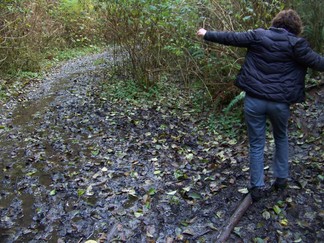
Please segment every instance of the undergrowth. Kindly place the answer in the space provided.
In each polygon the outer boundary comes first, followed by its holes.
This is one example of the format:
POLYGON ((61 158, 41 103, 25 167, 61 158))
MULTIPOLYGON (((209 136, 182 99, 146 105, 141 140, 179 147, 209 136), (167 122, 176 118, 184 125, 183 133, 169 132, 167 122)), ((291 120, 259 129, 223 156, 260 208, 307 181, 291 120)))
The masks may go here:
POLYGON ((182 113, 190 114, 191 119, 195 121, 196 125, 202 127, 207 127, 209 131, 213 134, 221 133, 227 137, 236 139, 242 134, 242 127, 244 124, 243 118, 242 97, 236 98, 235 104, 231 104, 231 107, 227 107, 226 112, 215 107, 207 92, 203 89, 202 85, 196 84, 192 87, 186 89, 175 83, 165 80, 162 82, 156 82, 154 86, 152 86, 145 90, 138 86, 137 82, 133 80, 124 80, 121 78, 112 78, 112 79, 103 83, 101 88, 100 97, 103 102, 108 100, 128 103, 136 106, 154 108, 164 107, 173 110, 175 115, 181 116, 182 113))
POLYGON ((144 88, 138 85, 137 81, 130 79, 116 78, 114 77, 107 81, 102 84, 102 92, 100 93, 101 99, 105 100, 108 99, 122 101, 132 103, 130 104, 149 106, 155 104, 170 106, 176 106, 178 107, 185 102, 181 89, 173 82, 168 82, 165 78, 163 81, 157 82, 152 86, 144 88))
POLYGON ((43 60, 40 70, 36 71, 28 71, 18 70, 6 74, 2 74, 2 77, 0 77, 0 101, 3 102, 10 98, 18 96, 21 93, 25 86, 33 82, 41 80, 46 72, 47 71, 65 61, 91 54, 102 52, 104 48, 101 46, 90 45, 92 46, 81 47, 62 49, 54 49, 46 53, 46 59, 43 60))
POLYGON ((242 107, 238 107, 234 109, 229 113, 220 112, 218 113, 212 113, 208 116, 206 122, 205 120, 205 125, 208 126, 209 130, 215 134, 222 133, 222 134, 226 134, 227 137, 237 139, 241 134, 245 130, 241 128, 244 126, 243 112, 243 108, 242 107))
POLYGON ((84 56, 91 54, 102 52, 104 50, 104 46, 98 45, 88 45, 90 46, 77 47, 73 48, 59 49, 54 49, 50 51, 47 52, 46 57, 42 65, 42 70, 50 68, 54 66, 55 66, 61 62, 84 56))

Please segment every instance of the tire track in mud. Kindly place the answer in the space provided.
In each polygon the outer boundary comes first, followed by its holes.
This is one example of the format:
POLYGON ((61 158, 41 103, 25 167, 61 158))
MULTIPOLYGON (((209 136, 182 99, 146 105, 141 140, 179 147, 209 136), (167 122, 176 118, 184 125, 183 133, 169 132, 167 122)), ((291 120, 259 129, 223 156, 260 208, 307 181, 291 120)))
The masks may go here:
POLYGON ((58 223, 61 213, 51 211, 58 211, 64 206, 61 202, 57 203, 49 196, 55 192, 55 182, 59 181, 61 176, 64 172, 64 164, 69 162, 73 148, 77 151, 82 150, 77 146, 70 145, 71 135, 64 131, 69 128, 59 121, 61 115, 64 120, 64 115, 59 113, 61 108, 69 104, 82 105, 82 102, 89 102, 92 98, 86 94, 93 92, 93 88, 98 80, 102 80, 104 74, 102 70, 107 68, 107 63, 111 58, 108 53, 101 54, 73 60, 66 63, 49 74, 42 82, 29 86, 23 95, 22 102, 12 99, 1 107, 1 123, 4 128, 0 132, 0 150, 1 156, 0 171, 1 187, 0 208, 1 212, 0 233, 0 240, 9 242, 35 240, 37 241, 50 239, 54 241, 59 238, 54 229, 58 223), (95 61, 99 59, 106 59, 105 63, 95 66, 95 61))

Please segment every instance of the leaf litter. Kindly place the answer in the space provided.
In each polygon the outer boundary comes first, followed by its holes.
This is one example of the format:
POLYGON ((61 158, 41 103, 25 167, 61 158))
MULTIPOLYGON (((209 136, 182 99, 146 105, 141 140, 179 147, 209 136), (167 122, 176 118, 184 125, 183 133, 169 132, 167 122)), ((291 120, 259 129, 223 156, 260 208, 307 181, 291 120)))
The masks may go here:
MULTIPOLYGON (((132 102, 118 98, 113 93, 106 97, 100 96, 102 82, 106 76, 107 66, 93 66, 94 61, 103 58, 110 60, 111 54, 106 53, 70 61, 53 71, 39 86, 32 86, 19 99, 24 101, 18 102, 14 99, 1 108, 0 148, 2 161, 0 168, 2 187, 0 197, 0 241, 11 242, 107 242, 115 241, 136 242, 213 242, 215 235, 230 216, 245 194, 249 176, 247 156, 247 141, 243 125, 239 124, 243 132, 236 138, 228 138, 221 131, 213 132, 201 124, 202 118, 193 113, 187 97, 176 99, 166 97, 150 103, 132 102)), ((324 119, 322 115, 324 91, 320 89, 310 93, 310 99, 305 104, 293 106, 290 128, 291 178, 290 187, 286 195, 275 194, 252 205, 231 236, 231 240, 246 242, 319 242, 324 238, 323 225, 323 133, 324 119)), ((273 153, 272 142, 268 142, 265 156, 269 165, 273 153)), ((266 181, 271 181, 271 170, 266 169, 266 181)))

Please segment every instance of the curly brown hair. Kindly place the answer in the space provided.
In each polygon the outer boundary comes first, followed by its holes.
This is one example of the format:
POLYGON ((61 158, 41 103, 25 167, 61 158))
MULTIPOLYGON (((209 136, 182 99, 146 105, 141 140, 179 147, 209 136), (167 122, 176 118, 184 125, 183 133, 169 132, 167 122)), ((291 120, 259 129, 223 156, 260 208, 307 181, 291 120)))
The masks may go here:
POLYGON ((301 34, 303 27, 302 22, 300 17, 296 11, 291 9, 287 9, 289 10, 283 10, 278 13, 274 18, 272 21, 272 26, 278 28, 283 28, 292 33, 296 35, 297 35, 301 34))

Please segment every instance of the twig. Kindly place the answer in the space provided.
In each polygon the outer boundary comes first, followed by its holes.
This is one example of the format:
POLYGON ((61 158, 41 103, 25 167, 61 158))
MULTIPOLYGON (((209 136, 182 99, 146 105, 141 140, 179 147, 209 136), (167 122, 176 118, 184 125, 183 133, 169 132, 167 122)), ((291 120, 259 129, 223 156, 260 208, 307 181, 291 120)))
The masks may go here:
POLYGON ((99 186, 104 184, 109 180, 107 179, 102 180, 104 181, 100 181, 96 183, 92 183, 91 186, 96 187, 94 186, 99 186))
POLYGON ((6 60, 7 59, 7 55, 4 59, 0 60, 0 63, 6 60))
POLYGON ((320 82, 320 83, 314 85, 308 86, 304 89, 307 91, 307 92, 317 88, 322 88, 320 87, 324 86, 324 82, 320 82))
POLYGON ((194 241, 203 236, 211 232, 211 230, 207 230, 203 232, 202 233, 195 236, 193 238, 194 241))
POLYGON ((116 222, 112 227, 107 235, 106 240, 106 242, 110 242, 113 237, 118 229, 117 225, 118 227, 118 225, 116 222))

